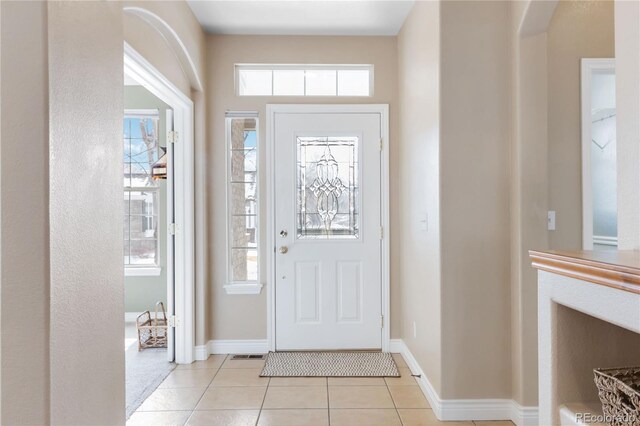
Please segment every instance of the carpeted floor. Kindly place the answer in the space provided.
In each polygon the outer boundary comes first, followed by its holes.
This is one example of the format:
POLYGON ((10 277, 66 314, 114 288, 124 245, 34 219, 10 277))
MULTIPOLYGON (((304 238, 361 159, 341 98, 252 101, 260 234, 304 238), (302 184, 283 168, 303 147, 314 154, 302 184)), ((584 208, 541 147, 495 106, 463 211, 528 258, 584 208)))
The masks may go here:
POLYGON ((137 345, 137 337, 134 323, 127 323, 125 329, 125 349, 126 371, 126 418, 128 419, 142 403, 161 383, 175 367, 176 364, 167 362, 167 354, 166 349, 146 349, 138 352, 137 345))

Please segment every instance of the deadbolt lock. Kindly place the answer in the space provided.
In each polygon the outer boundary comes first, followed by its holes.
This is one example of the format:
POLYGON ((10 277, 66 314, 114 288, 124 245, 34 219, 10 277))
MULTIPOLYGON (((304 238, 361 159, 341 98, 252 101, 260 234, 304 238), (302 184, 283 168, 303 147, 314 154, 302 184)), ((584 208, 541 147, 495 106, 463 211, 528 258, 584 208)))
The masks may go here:
POLYGON ((286 230, 281 230, 280 232, 280 236, 283 238, 287 237, 288 233, 286 230))

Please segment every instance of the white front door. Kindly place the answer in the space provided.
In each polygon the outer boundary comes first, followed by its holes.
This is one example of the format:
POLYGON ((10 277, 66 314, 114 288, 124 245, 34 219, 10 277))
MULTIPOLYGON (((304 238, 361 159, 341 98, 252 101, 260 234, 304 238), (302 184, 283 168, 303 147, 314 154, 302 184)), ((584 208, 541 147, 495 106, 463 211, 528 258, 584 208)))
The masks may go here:
POLYGON ((298 113, 275 113, 273 122, 275 189, 274 193, 275 289, 275 350, 381 349, 382 344, 382 202, 381 159, 382 115, 378 112, 322 113, 302 111, 298 113))

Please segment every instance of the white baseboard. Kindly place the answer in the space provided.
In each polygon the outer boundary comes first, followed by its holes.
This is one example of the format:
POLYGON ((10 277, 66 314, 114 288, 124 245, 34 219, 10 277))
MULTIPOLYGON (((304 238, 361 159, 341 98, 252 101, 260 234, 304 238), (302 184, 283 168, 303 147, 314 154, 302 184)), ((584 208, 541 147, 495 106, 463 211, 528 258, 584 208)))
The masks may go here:
POLYGON ((194 360, 198 361, 202 361, 207 360, 208 356, 210 355, 208 351, 207 345, 198 345, 200 346, 195 346, 194 351, 194 360))
POLYGON ((438 419, 442 421, 500 420, 510 420, 519 426, 533 426, 538 424, 538 407, 524 407, 510 399, 479 399, 445 400, 441 399, 431 384, 418 363, 404 342, 400 339, 391 339, 390 344, 390 352, 401 353, 414 375, 419 375, 418 382, 421 389, 438 419))
POLYGON ((269 352, 268 345, 268 341, 265 339, 261 339, 257 340, 211 340, 205 345, 195 346, 195 360, 206 360, 210 354, 263 354, 269 352))
POLYGON ((389 348, 389 352, 394 353, 401 353, 405 350, 405 346, 404 342, 400 339, 390 339, 389 348))
POLYGON ((522 406, 515 401, 512 401, 512 415, 511 419, 516 425, 521 426, 535 426, 539 425, 539 408, 536 406, 522 406))

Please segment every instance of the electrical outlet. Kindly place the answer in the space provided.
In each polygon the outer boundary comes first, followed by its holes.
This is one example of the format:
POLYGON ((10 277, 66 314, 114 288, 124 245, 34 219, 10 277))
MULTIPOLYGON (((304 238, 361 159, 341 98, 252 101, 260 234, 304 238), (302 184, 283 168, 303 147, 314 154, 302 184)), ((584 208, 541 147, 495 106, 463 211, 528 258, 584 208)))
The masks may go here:
POLYGON ((556 230, 556 212, 554 211, 548 211, 548 230, 552 231, 556 230))
POLYGON ((416 338, 417 338, 417 330, 416 323, 414 320, 413 325, 413 337, 416 338))

